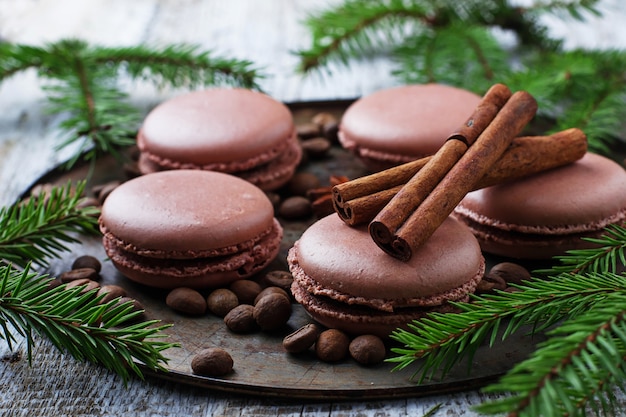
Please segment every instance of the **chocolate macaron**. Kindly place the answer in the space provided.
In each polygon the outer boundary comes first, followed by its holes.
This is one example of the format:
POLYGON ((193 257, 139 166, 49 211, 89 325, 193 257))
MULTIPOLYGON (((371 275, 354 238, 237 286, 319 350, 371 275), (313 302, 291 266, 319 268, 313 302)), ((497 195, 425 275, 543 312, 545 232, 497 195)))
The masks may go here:
POLYGON ((481 100, 480 96, 466 90, 440 84, 422 84, 401 86, 380 90, 357 100, 347 108, 341 120, 338 135, 341 145, 360 158, 371 171, 377 171, 434 154, 442 145, 450 134, 454 132, 465 123, 481 100))
POLYGON ((402 262, 381 251, 372 240, 366 227, 348 227, 337 215, 333 214, 319 220, 307 229, 289 251, 288 264, 294 279, 291 290, 294 296, 314 320, 330 328, 336 328, 352 334, 374 334, 387 338, 392 331, 433 311, 452 311, 448 301, 466 301, 475 290, 484 273, 485 263, 477 241, 467 227, 450 216, 414 255, 409 262, 402 262))
POLYGON ((278 189, 291 178, 301 158, 301 150, 291 112, 284 104, 260 92, 238 88, 217 88, 183 94, 158 105, 146 117, 139 132, 137 142, 140 152, 139 169, 143 173, 177 169, 194 169, 224 172, 238 176, 266 191, 278 189))
POLYGON ((583 158, 574 163, 527 177, 513 182, 501 184, 468 193, 455 210, 455 215, 471 228, 485 252, 510 258, 542 260, 565 254, 568 250, 593 247, 593 243, 581 239, 585 237, 597 237, 603 233, 605 227, 614 224, 623 224, 626 217, 626 172, 622 166, 610 159, 596 154, 587 153, 583 158))
POLYGON ((197 170, 173 170, 144 175, 123 183, 108 196, 103 205, 99 222, 106 253, 117 269, 129 279, 152 287, 165 288, 187 287, 204 288, 221 286, 253 275, 271 262, 278 253, 283 231, 275 217, 272 204, 262 190, 246 181, 228 174, 197 170))

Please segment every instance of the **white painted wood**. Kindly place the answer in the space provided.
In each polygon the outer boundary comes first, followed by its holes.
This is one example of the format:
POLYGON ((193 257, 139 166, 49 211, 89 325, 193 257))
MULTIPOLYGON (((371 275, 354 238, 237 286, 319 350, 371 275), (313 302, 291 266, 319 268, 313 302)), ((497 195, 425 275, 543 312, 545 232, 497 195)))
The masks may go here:
MULTIPOLYGON (((0 40, 38 45, 70 36, 105 45, 193 43, 222 55, 252 60, 268 74, 261 87, 279 100, 290 101, 354 98, 395 84, 389 73, 390 63, 383 60, 333 69, 333 75, 303 77, 294 71, 298 59, 290 52, 307 45, 308 33, 300 23, 310 11, 338 1, 306 0, 46 0, 0 0, 0 40)), ((442 406, 434 416, 477 416, 469 408, 487 398, 476 391, 440 396, 400 400, 320 403, 310 402, 290 402, 212 392, 155 379, 133 380, 125 387, 119 377, 97 366, 78 362, 59 352, 47 341, 38 337, 31 366, 25 359, 24 341, 18 337, 14 352, 9 351, 6 343, 0 340, 0 415, 5 416, 244 416, 275 415, 317 417, 364 416, 422 416, 437 404, 442 406)), ((60 153, 54 151, 55 144, 59 143, 58 116, 50 116, 44 113, 44 97, 39 80, 33 71, 14 76, 0 85, 0 205, 10 204, 31 183, 71 154, 72 148, 60 153)), ((555 33, 567 37, 567 46, 626 47, 626 8, 622 0, 607 0, 603 2, 605 21, 594 19, 585 24, 548 20, 555 33)), ((131 99, 146 111, 172 93, 141 84, 130 86, 131 99)))

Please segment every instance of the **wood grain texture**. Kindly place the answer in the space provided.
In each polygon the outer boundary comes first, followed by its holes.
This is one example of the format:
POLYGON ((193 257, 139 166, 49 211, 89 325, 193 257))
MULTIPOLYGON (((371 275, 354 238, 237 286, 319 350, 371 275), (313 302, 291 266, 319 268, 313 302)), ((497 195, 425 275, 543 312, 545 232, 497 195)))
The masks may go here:
MULTIPOLYGON (((334 68, 331 75, 321 74, 305 77, 293 73, 298 60, 290 52, 306 45, 308 35, 301 22, 308 12, 338 1, 284 0, 178 0, 0 0, 0 40, 36 44, 74 37, 105 45, 133 45, 139 43, 158 45, 182 42, 198 44, 219 54, 252 60, 268 74, 261 86, 272 96, 285 101, 302 101, 358 97, 396 83, 389 75, 390 63, 383 60, 334 68)), ((80 363, 57 350, 46 340, 36 336, 32 364, 28 363, 23 339, 18 337, 11 351, 5 341, 0 341, 0 416, 180 416, 304 416, 308 417, 375 416, 422 416, 434 406, 442 405, 435 416, 478 416, 469 407, 489 398, 475 390, 458 394, 405 400, 346 402, 293 402, 213 392, 151 378, 145 380, 133 379, 125 386, 120 378, 100 367, 87 363, 80 363)), ((46 115, 40 81, 32 70, 15 76, 0 85, 0 205, 8 204, 43 174, 71 155, 73 149, 57 152, 53 149, 60 139, 57 125, 63 116, 46 115)), ((626 47, 626 31, 623 26, 626 11, 621 0, 608 0, 604 3, 610 25, 597 20, 584 25, 551 21, 556 34, 568 36, 568 46, 626 47)), ((175 92, 157 90, 144 84, 128 84, 131 100, 145 112, 175 92)))

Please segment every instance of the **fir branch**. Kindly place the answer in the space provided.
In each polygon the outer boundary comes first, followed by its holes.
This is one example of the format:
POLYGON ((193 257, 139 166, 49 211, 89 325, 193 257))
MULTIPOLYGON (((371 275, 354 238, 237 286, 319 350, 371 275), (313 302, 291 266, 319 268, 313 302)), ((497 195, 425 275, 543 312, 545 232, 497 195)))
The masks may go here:
POLYGON ((454 303, 462 312, 453 314, 441 313, 431 313, 425 318, 409 324, 409 330, 395 330, 390 338, 403 344, 406 348, 393 348, 393 352, 399 355, 388 360, 398 364, 395 369, 402 369, 422 359, 416 373, 421 381, 428 378, 433 378, 436 372, 446 373, 457 363, 467 356, 471 357, 478 347, 487 339, 490 346, 499 340, 505 340, 513 333, 526 326, 532 326, 531 332, 543 331, 562 320, 573 317, 586 311, 597 302, 617 292, 624 291, 625 277, 607 272, 606 274, 563 274, 547 280, 532 280, 516 287, 521 291, 496 293, 475 298, 471 303, 454 303))
POLYGON ((158 321, 133 322, 140 312, 133 311, 132 301, 122 303, 117 299, 101 304, 102 296, 97 296, 95 290, 84 292, 84 287, 75 287, 67 290, 64 285, 50 288, 49 284, 50 280, 44 276, 31 272, 28 267, 21 271, 7 265, 0 265, 0 326, 4 334, 0 334, 11 348, 16 339, 9 329, 9 325, 27 340, 28 360, 32 361, 32 348, 34 344, 34 334, 46 336, 59 350, 66 351, 78 360, 98 363, 117 373, 127 380, 132 373, 141 377, 142 373, 139 364, 153 370, 164 370, 163 365, 167 360, 161 352, 178 345, 160 340, 166 336, 162 332, 170 325, 158 325, 158 321))
POLYGON ((0 44, 0 81, 28 68, 36 68, 41 78, 49 82, 43 87, 49 96, 51 113, 67 115, 59 126, 67 135, 60 144, 59 149, 77 143, 77 149, 65 166, 70 169, 79 159, 93 160, 103 153, 112 153, 118 156, 120 148, 133 144, 140 120, 139 111, 128 102, 128 96, 120 87, 118 80, 124 72, 132 79, 143 79, 151 81, 159 86, 192 87, 215 85, 234 85, 258 89, 257 80, 262 76, 250 61, 213 57, 208 52, 192 46, 174 45, 159 49, 151 49, 145 46, 121 48, 110 48, 92 45, 78 39, 66 39, 40 47, 26 45, 0 44))
POLYGON ((584 407, 589 407, 597 414, 609 415, 615 411, 612 388, 616 385, 621 387, 626 378, 626 321, 623 306, 626 302, 626 295, 623 291, 599 300, 589 307, 588 311, 563 323, 557 328, 547 333, 550 337, 547 341, 541 344, 531 357, 517 365, 496 383, 488 387, 485 391, 512 394, 505 398, 475 407, 478 411, 488 414, 508 413, 509 416, 524 417, 532 417, 540 415, 584 416, 584 407))
POLYGON ((595 247, 585 249, 569 250, 566 255, 554 257, 559 262, 551 268, 535 271, 536 273, 550 275, 561 273, 578 273, 591 272, 602 273, 608 271, 616 271, 626 265, 626 227, 623 225, 610 225, 605 228, 603 234, 597 238, 583 238, 584 240, 595 243, 595 247))
POLYGON ((11 206, 0 209, 0 258, 17 265, 24 266, 31 262, 46 266, 48 257, 55 257, 67 250, 66 244, 78 242, 77 233, 92 233, 96 231, 97 220, 96 216, 98 212, 94 207, 80 207, 85 184, 84 180, 73 186, 69 183, 63 187, 55 187, 48 193, 43 193, 24 202, 18 202, 11 206))

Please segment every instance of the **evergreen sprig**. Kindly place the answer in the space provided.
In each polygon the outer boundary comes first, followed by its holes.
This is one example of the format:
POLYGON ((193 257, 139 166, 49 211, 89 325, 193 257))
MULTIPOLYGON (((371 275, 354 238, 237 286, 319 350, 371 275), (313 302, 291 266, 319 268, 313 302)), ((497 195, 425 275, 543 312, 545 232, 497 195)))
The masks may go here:
POLYGON ((143 376, 138 363, 154 370, 162 370, 167 360, 161 352, 177 345, 161 341, 165 336, 163 332, 170 325, 159 325, 157 320, 139 322, 135 319, 141 312, 135 310, 131 301, 121 302, 119 298, 102 304, 103 295, 98 296, 95 290, 85 292, 85 285, 65 289, 65 285, 53 287, 49 285, 51 280, 44 275, 32 272, 29 267, 19 270, 9 265, 0 265, 0 327, 2 331, 1 337, 12 347, 15 337, 11 331, 10 326, 26 339, 27 344, 28 360, 32 361, 32 350, 34 343, 34 334, 45 336, 59 349, 67 352, 80 361, 86 360, 100 364, 122 376, 127 381, 132 372, 138 376, 143 376))
POLYGON ((609 226, 600 238, 589 240, 599 244, 595 249, 575 250, 560 258, 562 266, 532 273, 541 275, 516 286, 517 291, 475 296, 470 303, 455 303, 460 312, 456 314, 431 313, 426 318, 410 323, 408 329, 395 331, 391 337, 405 346, 392 349, 398 355, 388 360, 396 363, 396 370, 417 364, 416 375, 419 381, 444 375, 465 358, 470 360, 480 345, 486 345, 490 347, 505 340, 515 333, 522 331, 532 334, 543 332, 548 340, 539 344, 527 359, 514 366, 500 381, 485 388, 486 392, 507 393, 506 397, 479 405, 475 409, 484 414, 506 414, 510 416, 583 416, 588 408, 608 416, 615 410, 614 389, 623 390, 626 377, 626 275, 616 272, 625 266, 626 229, 622 226, 609 226))
POLYGON ((539 115, 555 121, 553 131, 574 127, 582 128, 587 135, 590 150, 607 154, 626 117, 626 51, 563 50, 563 40, 550 37, 547 28, 540 21, 540 17, 548 13, 571 19, 583 19, 589 15, 600 15, 596 0, 551 1, 537 2, 531 7, 520 7, 503 0, 475 0, 460 2, 453 0, 432 1, 423 0, 372 2, 365 0, 346 0, 338 5, 309 16, 305 22, 312 35, 311 46, 298 52, 301 72, 307 73, 328 68, 334 63, 349 65, 351 61, 379 55, 387 56, 396 64, 391 73, 403 84, 435 82, 458 86, 482 94, 494 83, 503 83, 515 90, 524 90, 532 93, 539 103, 539 115), (513 32, 516 42, 505 44, 497 33, 513 32))
POLYGON ((96 231, 98 210, 92 207, 83 207, 82 203, 85 181, 81 181, 74 185, 70 183, 0 209, 0 338, 5 339, 11 349, 15 339, 11 328, 26 339, 29 362, 31 360, 35 334, 45 336, 60 350, 66 351, 78 360, 86 360, 101 364, 119 374, 126 380, 132 373, 142 377, 139 363, 153 370, 162 370, 167 360, 161 352, 178 345, 161 341, 166 335, 162 332, 170 326, 155 321, 140 321, 132 302, 122 302, 118 299, 103 303, 103 295, 97 295, 95 291, 85 292, 85 286, 71 288, 50 285, 50 278, 31 269, 31 264, 47 265, 50 258, 58 257, 68 250, 67 244, 79 242, 79 236, 96 231))
POLYGON ((69 169, 80 159, 92 160, 102 153, 112 153, 118 155, 120 148, 133 144, 140 119, 139 111, 128 102, 128 95, 122 88, 119 80, 124 73, 132 80, 146 80, 160 87, 193 87, 213 85, 232 85, 258 89, 257 80, 263 76, 250 61, 219 57, 190 45, 171 45, 158 49, 145 46, 119 47, 107 47, 92 45, 78 39, 65 39, 43 46, 36 46, 6 43, 0 43, 0 82, 21 71, 34 68, 45 82, 44 87, 50 101, 49 112, 66 116, 59 126, 66 135, 59 148, 78 143, 77 149, 66 165, 69 169))
POLYGON ((34 263, 45 266, 51 257, 57 257, 63 252, 68 251, 67 244, 78 242, 78 235, 97 232, 97 217, 98 209, 92 206, 82 206, 83 193, 86 183, 82 181, 74 185, 68 182, 65 186, 52 188, 49 192, 43 192, 24 201, 19 202, 7 207, 0 208, 0 258, 13 264, 24 267, 29 263, 34 263))

